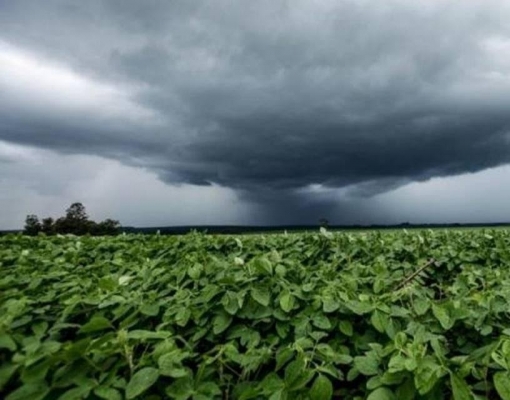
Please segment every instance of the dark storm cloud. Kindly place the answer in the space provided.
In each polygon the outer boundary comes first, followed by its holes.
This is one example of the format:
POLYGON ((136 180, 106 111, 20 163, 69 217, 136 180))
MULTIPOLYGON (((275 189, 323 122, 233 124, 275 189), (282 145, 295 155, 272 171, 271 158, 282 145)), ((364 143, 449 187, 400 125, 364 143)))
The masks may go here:
MULTIPOLYGON (((316 183, 328 187, 349 187, 348 194, 367 197, 409 182, 481 170, 510 162, 510 99, 510 29, 507 23, 510 9, 505 1, 444 2, 436 1, 336 1, 319 3, 298 1, 228 2, 89 1, 73 5, 66 1, 30 2, 17 0, 0 4, 0 39, 46 59, 59 60, 89 80, 138 88, 131 100, 142 109, 152 112, 157 122, 152 124, 149 117, 124 121, 121 113, 108 118, 52 111, 52 104, 44 104, 36 111, 15 105, 32 101, 28 97, 1 111, 0 139, 71 152, 103 155, 154 170, 165 181, 204 185, 214 183, 237 189, 277 210, 277 204, 293 204, 296 213, 313 208, 299 189, 316 183)), ((0 106, 11 104, 11 99, 0 97, 0 106)))

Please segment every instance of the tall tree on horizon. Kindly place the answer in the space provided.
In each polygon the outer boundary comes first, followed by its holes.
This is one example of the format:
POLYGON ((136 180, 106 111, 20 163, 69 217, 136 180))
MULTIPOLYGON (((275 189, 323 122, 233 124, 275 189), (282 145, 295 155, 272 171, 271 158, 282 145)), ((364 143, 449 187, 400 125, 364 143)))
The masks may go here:
POLYGON ((27 215, 25 222, 24 231, 25 234, 33 236, 37 235, 41 230, 41 224, 39 221, 38 217, 34 214, 29 214, 31 215, 27 215))

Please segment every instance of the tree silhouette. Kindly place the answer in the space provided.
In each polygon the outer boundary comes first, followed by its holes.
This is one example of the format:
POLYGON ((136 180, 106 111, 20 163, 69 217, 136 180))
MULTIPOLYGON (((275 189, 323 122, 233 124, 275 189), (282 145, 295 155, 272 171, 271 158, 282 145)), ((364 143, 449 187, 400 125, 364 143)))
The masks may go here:
POLYGON ((55 223, 55 230, 59 233, 81 235, 88 233, 91 233, 92 227, 92 222, 88 220, 88 216, 86 212, 85 208, 82 203, 73 203, 66 211, 66 216, 57 219, 55 223))
POLYGON ((66 219, 71 220, 84 222, 88 220, 88 216, 85 209, 84 205, 82 203, 76 202, 71 205, 66 211, 66 219))
POLYGON ((120 222, 112 219, 107 219, 98 223, 94 223, 94 225, 92 229, 92 233, 96 235, 114 235, 118 233, 119 233, 120 227, 120 222))
POLYGON ((27 215, 25 222, 24 230, 25 234, 33 236, 37 235, 41 230, 41 224, 37 216, 33 214, 29 215, 27 215))
POLYGON ((43 218, 41 224, 41 231, 47 235, 51 235, 51 234, 55 233, 55 229, 54 222, 53 218, 49 217, 45 218, 43 218))
POLYGON ((42 225, 36 215, 28 215, 26 220, 24 233, 28 235, 35 235, 40 232, 50 235, 59 233, 63 234, 86 235, 84 234, 99 235, 114 235, 120 233, 120 224, 118 220, 108 219, 98 223, 90 220, 82 203, 77 202, 72 204, 66 211, 66 215, 59 218, 55 221, 50 217, 42 219, 42 225))
POLYGON ((319 221, 319 225, 322 227, 327 228, 329 225, 329 221, 325 218, 320 218, 319 221))

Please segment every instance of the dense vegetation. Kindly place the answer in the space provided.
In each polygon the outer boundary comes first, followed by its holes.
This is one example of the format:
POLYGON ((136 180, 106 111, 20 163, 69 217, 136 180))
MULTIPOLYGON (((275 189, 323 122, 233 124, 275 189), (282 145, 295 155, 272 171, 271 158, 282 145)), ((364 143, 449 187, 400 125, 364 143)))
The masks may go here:
POLYGON ((96 222, 90 219, 86 212, 86 210, 82 203, 73 203, 66 211, 66 215, 55 220, 50 217, 44 218, 40 221, 37 215, 33 214, 27 215, 23 232, 28 235, 34 236, 40 233, 47 235, 63 234, 86 235, 86 234, 99 236, 106 235, 114 235, 120 233, 120 222, 109 218, 100 222, 96 222))
POLYGON ((334 234, 323 231, 319 233, 235 237, 192 234, 187 236, 125 235, 115 237, 37 236, 6 235, 0 238, 0 397, 10 400, 23 399, 216 399, 431 399, 510 399, 510 233, 506 231, 446 231, 334 234))

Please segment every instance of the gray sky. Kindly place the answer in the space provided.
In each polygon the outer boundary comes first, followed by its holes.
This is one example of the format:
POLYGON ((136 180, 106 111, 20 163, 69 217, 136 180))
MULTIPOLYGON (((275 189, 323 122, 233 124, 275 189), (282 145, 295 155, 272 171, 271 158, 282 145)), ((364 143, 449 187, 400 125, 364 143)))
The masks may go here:
POLYGON ((315 223, 322 216, 335 223, 469 222, 510 220, 510 3, 503 0, 430 0, 256 1, 49 1, 0 0, 0 228, 21 228, 26 213, 59 216, 71 202, 82 201, 95 219, 114 217, 126 225, 315 223))

